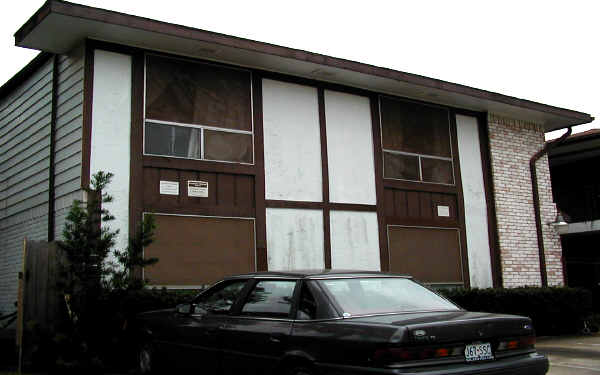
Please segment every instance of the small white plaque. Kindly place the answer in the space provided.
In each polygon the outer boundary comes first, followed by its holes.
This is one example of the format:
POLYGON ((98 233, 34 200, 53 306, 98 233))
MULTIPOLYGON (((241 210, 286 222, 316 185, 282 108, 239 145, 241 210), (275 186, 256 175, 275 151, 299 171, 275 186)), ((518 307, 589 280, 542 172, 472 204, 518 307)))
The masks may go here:
POLYGON ((208 196, 208 182, 204 181, 195 181, 189 180, 187 181, 188 189, 188 196, 191 197, 200 197, 207 198, 208 196))
POLYGON ((450 210, 449 206, 445 206, 439 205, 437 206, 438 216, 443 217, 449 217, 450 215, 450 210))
POLYGON ((179 195, 179 182, 173 181, 162 181, 161 179, 160 184, 160 194, 163 195, 179 195))

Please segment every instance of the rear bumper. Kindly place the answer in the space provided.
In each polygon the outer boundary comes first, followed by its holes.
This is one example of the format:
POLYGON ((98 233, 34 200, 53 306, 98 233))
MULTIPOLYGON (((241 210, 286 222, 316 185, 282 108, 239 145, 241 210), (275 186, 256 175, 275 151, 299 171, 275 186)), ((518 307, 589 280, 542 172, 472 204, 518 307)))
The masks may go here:
POLYGON ((325 365, 319 366, 322 374, 329 375, 435 375, 524 375, 544 375, 548 371, 549 365, 546 357, 538 353, 532 353, 526 355, 515 357, 507 358, 491 362, 473 364, 471 363, 455 364, 443 366, 431 366, 416 368, 398 368, 394 369, 372 368, 349 366, 325 365))

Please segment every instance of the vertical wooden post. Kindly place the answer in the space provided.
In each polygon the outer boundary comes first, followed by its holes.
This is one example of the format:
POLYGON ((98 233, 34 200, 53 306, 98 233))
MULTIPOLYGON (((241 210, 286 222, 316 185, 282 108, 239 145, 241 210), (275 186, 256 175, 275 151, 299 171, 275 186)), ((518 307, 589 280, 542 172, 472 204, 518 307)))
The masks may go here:
POLYGON ((22 270, 19 274, 18 286, 17 315, 17 332, 16 339, 18 350, 18 374, 20 375, 22 370, 23 341, 24 305, 24 293, 26 277, 27 246, 27 240, 26 237, 23 241, 23 251, 22 270))

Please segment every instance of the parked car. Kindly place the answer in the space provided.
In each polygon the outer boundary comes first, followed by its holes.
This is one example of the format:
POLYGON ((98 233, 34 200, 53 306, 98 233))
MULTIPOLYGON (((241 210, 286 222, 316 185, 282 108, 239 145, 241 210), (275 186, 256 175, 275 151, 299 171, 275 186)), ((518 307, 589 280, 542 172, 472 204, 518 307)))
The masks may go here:
POLYGON ((267 272, 234 276, 222 280, 187 303, 172 309, 144 313, 139 316, 147 336, 139 351, 139 370, 146 373, 160 368, 169 370, 195 370, 205 374, 283 374, 288 375, 341 374, 526 374, 531 375, 546 374, 549 361, 535 351, 535 336, 531 321, 526 317, 466 311, 408 277, 384 272, 323 271, 267 272))

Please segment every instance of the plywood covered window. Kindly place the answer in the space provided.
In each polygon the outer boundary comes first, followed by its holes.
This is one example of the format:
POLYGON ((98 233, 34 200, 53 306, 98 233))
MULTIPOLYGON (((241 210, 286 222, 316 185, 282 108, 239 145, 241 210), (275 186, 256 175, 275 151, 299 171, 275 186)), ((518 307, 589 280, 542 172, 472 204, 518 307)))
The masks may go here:
POLYGON ((449 111, 445 108, 404 101, 387 97, 380 97, 381 131, 384 165, 384 177, 387 178, 453 185, 454 180, 449 115, 449 111))
POLYGON ((412 275, 416 279, 426 283, 450 285, 463 284, 463 269, 459 233, 458 229, 446 228, 413 227, 397 226, 388 226, 388 234, 390 261, 390 271, 397 273, 412 275))
POLYGON ((158 263, 144 269, 144 277, 148 279, 151 285, 172 286, 195 286, 211 284, 226 276, 255 271, 255 232, 253 219, 185 216, 167 215, 155 215, 157 225, 154 242, 144 249, 145 258, 156 257, 160 259, 158 263))
POLYGON ((245 70, 164 57, 149 55, 146 58, 144 154, 207 160, 253 164, 253 129, 252 116, 251 73, 245 70))

